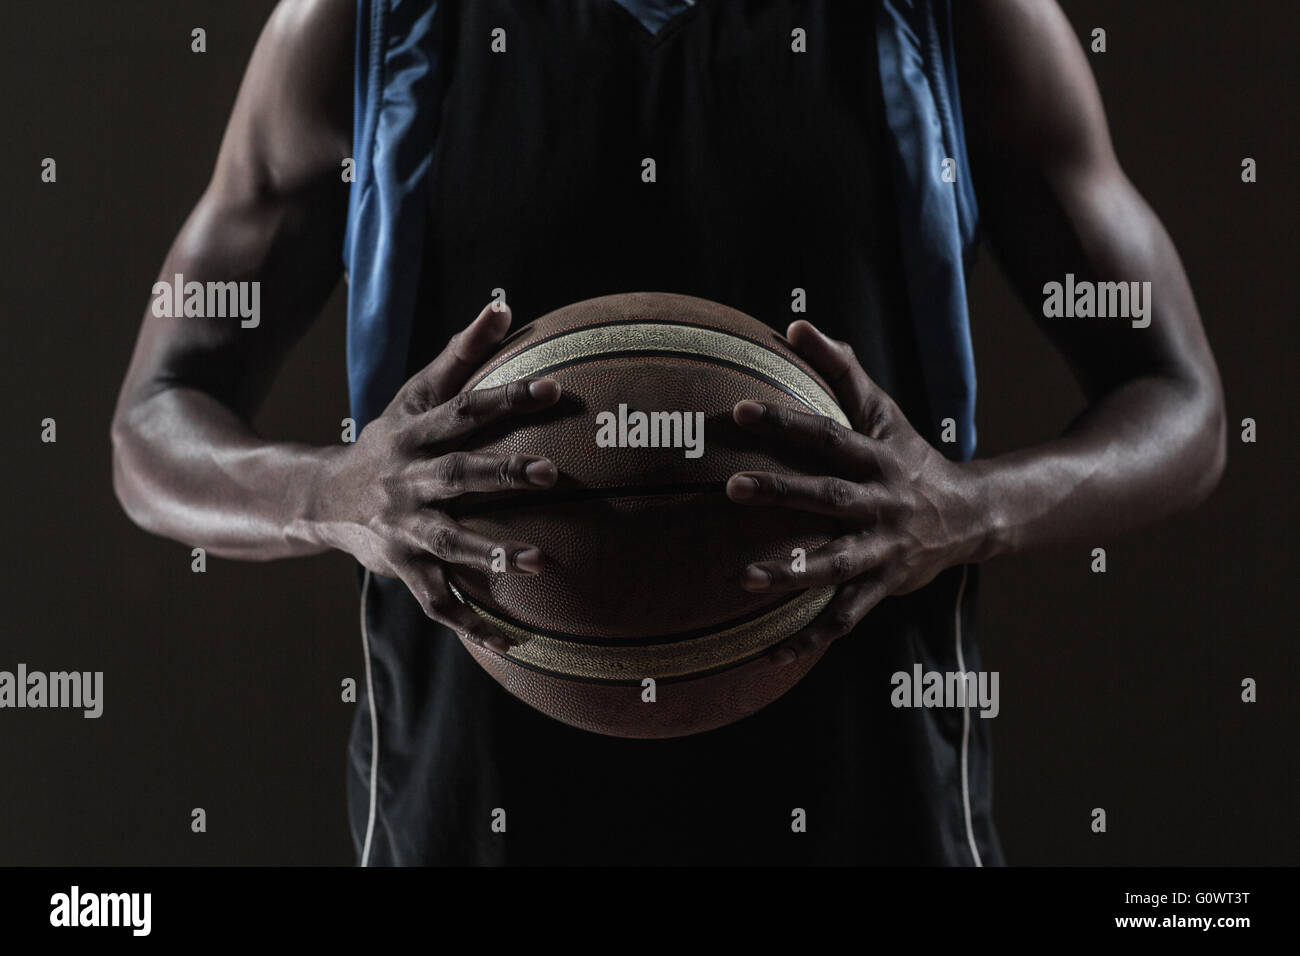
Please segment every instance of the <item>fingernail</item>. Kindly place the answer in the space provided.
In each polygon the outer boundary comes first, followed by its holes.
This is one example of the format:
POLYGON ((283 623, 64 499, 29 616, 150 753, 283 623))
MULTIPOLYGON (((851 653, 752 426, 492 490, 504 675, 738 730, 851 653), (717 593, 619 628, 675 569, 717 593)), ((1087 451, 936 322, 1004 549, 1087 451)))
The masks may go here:
POLYGON ((518 569, 531 573, 538 573, 542 568, 542 556, 540 550, 536 548, 528 548, 518 553, 515 558, 515 565, 518 569))
POLYGON ((529 463, 524 469, 526 477, 530 484, 541 487, 549 487, 555 482, 557 474, 554 464, 547 460, 540 460, 529 463))
POLYGON ((540 379, 529 383, 528 390, 531 397, 540 400, 552 400, 558 396, 559 392, 558 384, 552 380, 548 379, 540 379))
POLYGON ((484 639, 485 645, 492 650, 501 655, 507 655, 510 649, 510 644, 503 638, 499 636, 491 636, 484 639))
POLYGON ((764 590, 771 586, 772 581, 772 577, 766 570, 751 566, 746 569, 744 583, 745 588, 751 590, 764 590))
POLYGON ((766 411, 765 405, 752 401, 742 401, 735 406, 733 414, 736 421, 741 424, 753 424, 762 419, 766 411))
POLYGON ((759 489, 759 483, 754 479, 747 476, 734 476, 728 481, 727 490, 730 497, 739 500, 747 500, 755 497, 759 489))

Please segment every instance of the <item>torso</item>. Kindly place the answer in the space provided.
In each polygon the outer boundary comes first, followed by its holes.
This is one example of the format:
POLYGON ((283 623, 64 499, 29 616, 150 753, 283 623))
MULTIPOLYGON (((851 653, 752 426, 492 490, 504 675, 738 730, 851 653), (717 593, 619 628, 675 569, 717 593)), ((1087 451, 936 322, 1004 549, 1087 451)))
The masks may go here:
MULTIPOLYGON (((800 316, 853 345, 865 368, 920 428, 929 421, 904 283, 874 49, 873 4, 703 0, 653 37, 611 0, 444 2, 442 115, 433 156, 424 264, 407 368, 422 367, 499 287, 521 321, 582 298, 627 291, 671 291, 725 302, 780 329, 800 316), (791 52, 791 29, 806 29, 808 53, 791 52), (491 52, 492 30, 505 29, 507 53, 491 52), (790 311, 794 289, 806 290, 807 313, 790 311), (644 158, 655 159, 657 182, 642 182, 644 158)), ((960 617, 966 669, 979 667, 972 635, 974 578, 955 568, 911 596, 887 599, 787 695, 752 718, 707 734, 667 741, 628 741, 587 734, 541 716, 505 693, 472 661, 451 632, 425 619, 399 583, 372 578, 365 604, 381 745, 371 863, 972 862, 961 794, 970 790, 986 858, 998 854, 987 818, 986 738, 982 726, 964 730, 960 711, 902 711, 889 706, 890 674, 902 669, 957 669, 955 623, 960 617), (488 828, 495 808, 508 811, 506 834, 488 828), (959 749, 967 743, 975 784, 962 775, 959 749), (809 815, 806 834, 790 829, 795 807, 809 815)), ((368 824, 369 722, 363 708, 353 736, 351 794, 359 847, 368 824)))
POLYGON ((596 295, 641 290, 679 292, 723 302, 781 329, 801 316, 854 345, 866 368, 916 423, 928 422, 902 273, 873 46, 872 12, 868 3, 797 15, 789 3, 699 3, 653 36, 612 0, 527 4, 493 1, 448 5, 442 68, 448 80, 433 163, 422 311, 418 311, 409 362, 412 371, 436 354, 449 335, 476 314, 493 289, 502 288, 520 320, 596 295), (808 53, 791 52, 791 29, 809 30, 808 53), (489 41, 494 27, 506 29, 507 52, 492 53, 489 41), (655 160, 657 182, 642 182, 642 161, 655 160), (792 312, 794 289, 805 289, 807 312, 792 312))

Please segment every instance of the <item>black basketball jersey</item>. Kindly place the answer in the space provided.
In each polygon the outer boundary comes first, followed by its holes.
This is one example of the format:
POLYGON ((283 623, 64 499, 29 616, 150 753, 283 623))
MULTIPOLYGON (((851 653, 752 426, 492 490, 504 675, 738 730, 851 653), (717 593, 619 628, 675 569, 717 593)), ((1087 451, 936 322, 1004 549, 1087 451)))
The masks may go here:
MULTIPOLYGON (((438 97, 438 120, 428 167, 422 262, 405 368, 408 375, 425 365, 499 288, 520 322, 580 299, 627 291, 671 291, 723 302, 781 329, 800 316, 853 346, 864 367, 924 435, 934 431, 903 266, 870 4, 827 0, 701 0, 653 33, 614 0, 469 0, 438 4, 437 79, 421 95, 438 97)), ((619 740, 576 730, 535 712, 495 684, 447 629, 428 620, 400 582, 365 574, 362 611, 368 680, 350 747, 349 799, 358 854, 363 864, 786 863, 985 864, 1002 862, 993 826, 987 725, 972 708, 894 706, 893 675, 977 670, 974 568, 952 568, 919 592, 884 600, 787 695, 752 717, 709 733, 669 740, 619 740)))

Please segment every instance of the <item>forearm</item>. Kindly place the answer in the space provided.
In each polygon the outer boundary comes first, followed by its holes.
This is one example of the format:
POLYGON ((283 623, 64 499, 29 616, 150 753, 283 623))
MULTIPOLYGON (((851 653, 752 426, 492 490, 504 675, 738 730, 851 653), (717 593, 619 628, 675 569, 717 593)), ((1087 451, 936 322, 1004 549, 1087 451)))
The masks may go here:
POLYGON ((1217 382, 1198 382, 1152 374, 1133 379, 1092 403, 1061 437, 1038 446, 961 466, 969 478, 968 495, 973 528, 970 560, 979 561, 999 556, 1102 543, 1117 535, 1199 503, 1211 492, 1222 471, 1225 452, 1225 426, 1217 382))
POLYGON ((320 485, 328 465, 345 450, 345 446, 323 448, 265 441, 215 398, 195 388, 168 388, 121 412, 112 428, 114 489, 124 509, 134 522, 152 533, 204 548, 213 555, 244 560, 261 560, 315 554, 328 549, 321 539, 316 519, 320 485))

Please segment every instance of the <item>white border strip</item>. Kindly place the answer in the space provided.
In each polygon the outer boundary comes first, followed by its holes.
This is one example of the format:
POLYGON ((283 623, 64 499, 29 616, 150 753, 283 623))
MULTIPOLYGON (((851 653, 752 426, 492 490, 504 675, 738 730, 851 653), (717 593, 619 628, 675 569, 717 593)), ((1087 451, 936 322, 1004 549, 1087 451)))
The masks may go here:
POLYGON ((378 729, 376 708, 373 684, 367 620, 367 599, 372 573, 367 569, 364 576, 360 602, 360 619, 368 703, 371 728, 371 746, 372 750, 369 785, 369 805, 368 818, 360 865, 364 868, 368 866, 376 818, 377 802, 378 740, 378 729))
MULTIPOLYGON (((975 866, 982 867, 982 861, 974 838, 970 801, 968 765, 968 756, 970 729, 970 717, 969 702, 963 694, 963 723, 960 761, 961 765, 961 787, 966 835, 975 866)), ((966 670, 962 648, 962 624, 961 617, 962 605, 969 567, 963 564, 961 579, 957 593, 954 615, 955 646, 959 673, 964 675, 966 670)))

